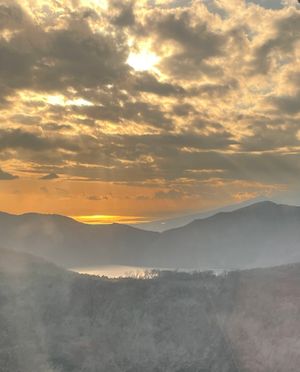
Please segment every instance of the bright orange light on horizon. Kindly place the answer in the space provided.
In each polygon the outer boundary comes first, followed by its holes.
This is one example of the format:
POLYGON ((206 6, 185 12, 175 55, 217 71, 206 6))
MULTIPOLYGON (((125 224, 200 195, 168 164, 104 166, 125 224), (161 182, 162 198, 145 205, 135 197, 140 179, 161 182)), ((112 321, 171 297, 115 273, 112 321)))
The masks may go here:
POLYGON ((95 225, 100 224, 110 224, 114 223, 127 224, 133 224, 138 223, 149 222, 145 218, 137 216, 127 216, 107 215, 89 215, 85 216, 71 216, 71 219, 72 218, 79 222, 89 224, 95 225))

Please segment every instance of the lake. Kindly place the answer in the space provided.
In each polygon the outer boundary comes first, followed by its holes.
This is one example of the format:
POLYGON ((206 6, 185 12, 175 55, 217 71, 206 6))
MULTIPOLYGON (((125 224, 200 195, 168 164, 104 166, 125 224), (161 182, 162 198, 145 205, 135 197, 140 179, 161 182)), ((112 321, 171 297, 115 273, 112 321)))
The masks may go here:
MULTIPOLYGON (((73 271, 83 274, 95 275, 100 276, 105 276, 109 278, 130 277, 145 278, 146 274, 154 270, 163 270, 183 272, 189 272, 191 273, 197 271, 197 272, 202 271, 207 271, 210 269, 204 270, 194 269, 162 268, 139 267, 137 266, 113 265, 101 265, 103 266, 72 268, 72 272, 73 271)), ((215 270, 211 270, 209 271, 213 271, 217 275, 223 274, 224 270, 217 269, 215 270)))
POLYGON ((78 272, 82 274, 87 274, 91 275, 104 276, 111 278, 126 277, 144 277, 146 272, 152 271, 152 268, 140 267, 129 266, 119 265, 102 265, 104 266, 86 267, 76 268, 72 268, 72 271, 78 272))

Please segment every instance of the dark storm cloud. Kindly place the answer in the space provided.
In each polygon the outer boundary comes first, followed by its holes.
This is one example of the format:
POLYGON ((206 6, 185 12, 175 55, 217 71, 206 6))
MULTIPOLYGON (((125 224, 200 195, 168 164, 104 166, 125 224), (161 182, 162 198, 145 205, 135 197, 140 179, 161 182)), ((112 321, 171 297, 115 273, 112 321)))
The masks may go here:
POLYGON ((3 180, 10 180, 17 179, 18 177, 9 173, 4 171, 0 168, 0 181, 3 180))

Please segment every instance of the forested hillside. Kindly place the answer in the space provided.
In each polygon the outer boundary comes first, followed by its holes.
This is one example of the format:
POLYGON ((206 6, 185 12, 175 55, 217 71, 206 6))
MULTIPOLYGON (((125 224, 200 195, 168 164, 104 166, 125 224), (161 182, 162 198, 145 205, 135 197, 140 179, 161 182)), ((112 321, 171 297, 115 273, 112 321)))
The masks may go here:
POLYGON ((252 372, 297 371, 300 364, 299 340, 300 328, 299 314, 300 302, 299 294, 300 278, 300 265, 231 273, 217 277, 210 272, 190 274, 170 272, 152 273, 148 279, 109 279, 71 273, 28 255, 23 255, 1 250, 0 280, 0 372, 30 372, 34 371, 53 372, 81 371, 94 372, 148 372, 193 372, 198 371, 233 372, 243 371, 252 372))

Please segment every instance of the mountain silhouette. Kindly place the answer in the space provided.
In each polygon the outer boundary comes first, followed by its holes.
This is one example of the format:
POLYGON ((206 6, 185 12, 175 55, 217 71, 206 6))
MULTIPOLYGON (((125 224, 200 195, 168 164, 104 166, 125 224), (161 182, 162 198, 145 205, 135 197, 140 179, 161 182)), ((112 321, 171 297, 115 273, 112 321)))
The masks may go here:
POLYGON ((106 225, 89 225, 80 223, 70 218, 57 215, 44 215, 32 213, 17 216, 4 213, 0 213, 0 225, 1 243, 3 247, 31 253, 68 268, 104 265, 120 265, 143 266, 159 268, 184 268, 205 270, 209 269, 224 270, 271 266, 295 262, 300 262, 300 207, 281 205, 266 201, 253 204, 234 211, 218 213, 208 218, 196 220, 185 226, 160 233, 145 231, 125 225, 116 224, 106 225))
POLYGON ((258 203, 230 212, 222 212, 206 219, 196 220, 186 226, 164 232, 152 245, 149 251, 156 261, 152 264, 161 263, 163 267, 167 264, 176 267, 194 267, 204 269, 233 269, 270 266, 287 263, 300 261, 300 207, 281 205, 266 201, 258 203))

